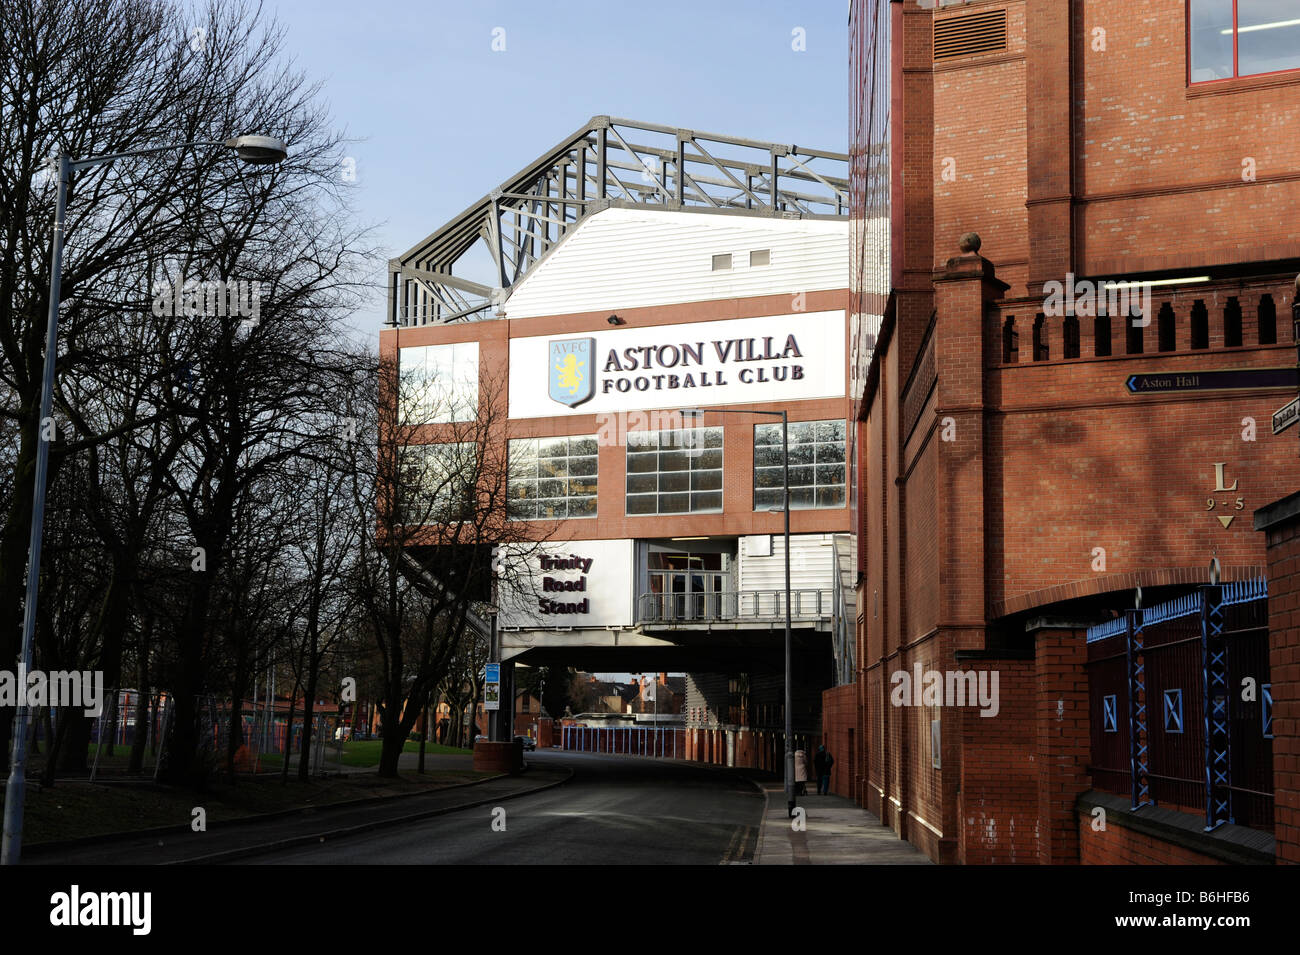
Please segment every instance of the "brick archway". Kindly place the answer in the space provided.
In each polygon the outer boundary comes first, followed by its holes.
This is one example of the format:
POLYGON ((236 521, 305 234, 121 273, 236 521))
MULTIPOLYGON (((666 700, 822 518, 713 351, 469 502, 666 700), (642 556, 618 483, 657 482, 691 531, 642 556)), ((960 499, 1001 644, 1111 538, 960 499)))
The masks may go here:
MULTIPOLYGON (((1169 568, 1138 571, 1133 573, 1101 575, 1084 578, 1015 596, 991 605, 990 619, 996 619, 1035 608, 1075 599, 1117 591, 1132 590, 1139 586, 1145 588, 1205 584, 1209 583, 1208 560, 1205 565, 1192 568, 1169 568)), ((1221 571, 1221 582, 1253 579, 1267 576, 1267 565, 1224 566, 1221 571)))

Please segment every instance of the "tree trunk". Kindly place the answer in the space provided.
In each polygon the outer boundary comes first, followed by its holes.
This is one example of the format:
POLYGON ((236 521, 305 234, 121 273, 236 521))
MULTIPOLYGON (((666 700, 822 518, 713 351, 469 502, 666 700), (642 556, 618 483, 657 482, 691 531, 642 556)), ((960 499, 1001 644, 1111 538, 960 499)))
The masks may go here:
POLYGON ((308 756, 313 735, 314 697, 317 690, 317 673, 315 667, 309 667, 307 677, 307 683, 304 689, 304 724, 300 751, 301 755, 298 770, 298 777, 300 781, 305 782, 309 779, 309 761, 308 756))
POLYGON ((283 751, 283 760, 280 775, 282 784, 287 783, 289 771, 289 765, 292 752, 292 729, 296 711, 296 694, 299 687, 295 686, 292 693, 286 729, 283 751))
POLYGON ((428 705, 423 708, 421 715, 421 735, 418 759, 418 773, 422 775, 425 773, 425 764, 426 748, 428 732, 428 705))

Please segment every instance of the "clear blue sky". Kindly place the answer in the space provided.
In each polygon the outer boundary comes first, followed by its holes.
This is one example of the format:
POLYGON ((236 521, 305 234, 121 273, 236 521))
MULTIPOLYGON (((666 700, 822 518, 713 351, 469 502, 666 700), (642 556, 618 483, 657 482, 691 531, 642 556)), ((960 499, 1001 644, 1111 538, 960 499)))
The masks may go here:
MULTIPOLYGON (((359 141, 348 151, 356 160, 355 204, 363 223, 378 225, 377 240, 389 256, 401 253, 598 113, 736 136, 845 151, 847 136, 847 2, 839 0, 657 0, 645 4, 620 0, 363 0, 268 0, 266 9, 286 30, 285 50, 310 77, 320 79, 335 125, 359 141), (493 51, 493 30, 504 28, 505 51, 493 51), (807 50, 792 50, 794 29, 803 29, 807 50)), ((374 302, 353 323, 377 336, 383 314, 382 274, 376 274, 374 302)))

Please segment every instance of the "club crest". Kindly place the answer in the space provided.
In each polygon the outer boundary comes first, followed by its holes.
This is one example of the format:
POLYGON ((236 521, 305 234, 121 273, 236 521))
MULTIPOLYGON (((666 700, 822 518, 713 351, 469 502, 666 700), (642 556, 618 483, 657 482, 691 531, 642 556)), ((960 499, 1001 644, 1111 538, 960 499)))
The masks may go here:
POLYGON ((550 370, 549 375, 549 396, 553 400, 570 407, 578 405, 590 399, 594 392, 594 378, 592 372, 592 356, 594 352, 594 337, 551 341, 548 352, 550 370))

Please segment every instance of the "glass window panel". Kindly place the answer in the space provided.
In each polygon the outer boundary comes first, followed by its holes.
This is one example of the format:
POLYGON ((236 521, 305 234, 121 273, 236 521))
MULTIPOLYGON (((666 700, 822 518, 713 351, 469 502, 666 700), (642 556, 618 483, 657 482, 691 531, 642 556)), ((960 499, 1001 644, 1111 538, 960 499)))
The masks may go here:
POLYGON ((564 480, 548 479, 538 481, 538 492, 540 497, 549 498, 563 497, 565 492, 565 484, 564 480))
POLYGON ((789 470, 791 487, 799 487, 812 485, 814 477, 814 470, 812 466, 802 467, 791 466, 789 470))
POLYGON ((651 493, 657 491, 658 474, 653 472, 646 474, 629 474, 627 478, 627 490, 628 494, 641 493, 651 493))
POLYGON ((596 482, 588 478, 579 478, 577 479, 568 479, 567 484, 569 497, 580 496, 593 496, 596 492, 596 482))
POLYGON ((843 486, 837 487, 819 487, 816 492, 818 507, 840 507, 844 506, 845 494, 845 490, 843 486))
POLYGON ((1238 0, 1238 74, 1242 76, 1300 68, 1300 5, 1293 0, 1238 0))
POLYGON ((690 489, 689 473, 684 472, 671 472, 661 473, 660 478, 660 485, 659 490, 667 492, 672 492, 685 491, 690 489))
MULTIPOLYGON (((704 448, 721 448, 723 445, 723 429, 719 427, 703 429, 704 433, 704 448)), ((698 446, 698 440, 695 445, 698 446)))
POLYGON ((515 500, 536 499, 537 495, 536 481, 524 481, 522 482, 515 482, 510 485, 510 497, 515 500))
POLYGON ((779 488, 783 486, 782 468, 760 468, 755 470, 755 488, 779 488))
POLYGON ((632 473, 652 473, 657 471, 658 452, 648 453, 628 453, 627 458, 627 472, 632 473))
POLYGON ((598 459, 594 456, 590 457, 572 457, 568 459, 568 469, 570 475, 596 475, 598 467, 598 459))
POLYGON ((626 437, 626 444, 629 451, 652 449, 658 447, 658 432, 629 432, 626 437))
POLYGON ((508 505, 508 515, 511 520, 528 520, 536 518, 537 510, 537 506, 535 501, 527 500, 523 501, 517 500, 511 500, 508 505))
POLYGON ((659 451, 658 458, 658 469, 663 472, 687 470, 690 466, 691 460, 686 450, 659 451))
POLYGON ((782 492, 779 487, 776 489, 756 489, 754 496, 754 505, 756 510, 765 510, 780 505, 783 497, 782 492))
POLYGON ((539 512, 539 518, 544 519, 561 519, 566 516, 565 507, 565 501, 562 499, 545 499, 538 502, 539 512))
POLYGON ((820 443, 835 442, 845 442, 845 423, 839 420, 815 422, 814 433, 815 440, 820 443))
POLYGON ((572 456, 596 456, 598 453, 598 445, 596 436, 588 436, 586 437, 571 437, 569 440, 569 454, 572 456))
POLYGON ((568 501, 568 515, 570 518, 579 517, 592 517, 596 516, 596 497, 571 497, 568 501))
POLYGON ((792 445, 789 449, 789 459, 792 466, 798 464, 812 464, 814 460, 816 445, 811 444, 792 445))
POLYGON ((559 438, 548 438, 538 439, 538 456, 544 458, 565 457, 568 455, 568 438, 561 437, 559 438))
POLYGON ((548 458, 544 457, 539 459, 538 465, 539 471, 539 477, 545 478, 550 477, 564 477, 568 475, 568 459, 563 457, 559 458, 548 458))
POLYGON ((829 465, 816 467, 816 483, 818 486, 825 485, 840 484, 841 485, 845 483, 845 468, 841 465, 829 465))
POLYGON ((696 490, 720 490, 722 483, 722 473, 719 469, 693 472, 691 476, 691 489, 696 490))
POLYGON ((1190 76, 1192 83, 1233 77, 1233 0, 1191 0, 1189 25, 1190 37, 1189 43, 1191 62, 1190 76))
POLYGON ((688 511, 690 506, 689 493, 675 493, 658 495, 658 501, 659 513, 663 514, 678 513, 684 513, 688 511))
POLYGON ((811 508, 814 504, 814 493, 812 488, 808 487, 791 487, 791 493, 792 509, 799 508, 811 508))
POLYGON ((698 453, 692 460, 692 467, 695 469, 721 469, 723 465, 722 450, 705 450, 698 453))
POLYGON ((635 515, 654 514, 656 510, 656 494, 628 494, 626 503, 627 513, 635 515))
POLYGON ((695 493, 691 494, 691 510, 695 511, 716 510, 722 510, 722 500, 721 491, 716 492, 709 492, 695 493))
POLYGON ((845 459, 845 450, 843 442, 836 444, 819 444, 817 447, 817 454, 816 459, 818 463, 843 462, 845 459))
POLYGON ((756 447, 755 452, 755 468, 765 467, 781 466, 783 462, 782 447, 778 444, 774 447, 756 447))

